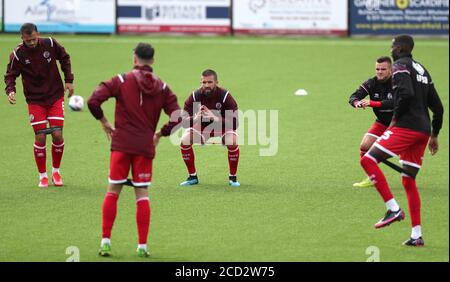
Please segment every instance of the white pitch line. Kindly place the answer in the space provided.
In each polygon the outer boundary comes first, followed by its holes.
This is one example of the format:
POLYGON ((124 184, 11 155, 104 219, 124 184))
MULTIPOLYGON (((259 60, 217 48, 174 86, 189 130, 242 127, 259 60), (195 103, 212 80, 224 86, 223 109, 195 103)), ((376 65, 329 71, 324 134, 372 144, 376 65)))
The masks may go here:
MULTIPOLYGON (((236 38, 229 39, 179 38, 154 38, 147 36, 122 38, 118 37, 112 38, 88 38, 84 37, 78 38, 74 37, 68 38, 61 36, 59 41, 67 43, 68 42, 72 43, 107 44, 134 44, 139 41, 144 41, 156 44, 196 45, 194 44, 223 45, 281 45, 304 46, 317 46, 321 45, 332 46, 387 46, 388 49, 390 45, 390 39, 382 40, 378 39, 370 40, 350 40, 346 39, 340 40, 333 39, 323 40, 313 40, 301 38, 289 40, 283 39, 278 39, 274 38, 274 40, 264 39, 258 39, 236 38)), ((416 46, 427 47, 449 47, 449 41, 421 42, 421 38, 416 41, 416 46)), ((10 37, 2 38, 0 34, 0 42, 20 42, 20 38, 14 38, 10 37)), ((58 39, 58 34, 54 36, 58 39)))

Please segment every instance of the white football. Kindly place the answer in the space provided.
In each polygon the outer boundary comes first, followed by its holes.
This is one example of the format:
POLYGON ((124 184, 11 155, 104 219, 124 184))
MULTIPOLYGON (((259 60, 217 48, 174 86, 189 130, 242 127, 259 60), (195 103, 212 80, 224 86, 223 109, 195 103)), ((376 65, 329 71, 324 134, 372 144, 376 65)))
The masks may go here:
POLYGON ((84 101, 83 97, 82 97, 78 95, 74 95, 69 98, 69 108, 74 111, 80 111, 83 109, 84 105, 84 101))

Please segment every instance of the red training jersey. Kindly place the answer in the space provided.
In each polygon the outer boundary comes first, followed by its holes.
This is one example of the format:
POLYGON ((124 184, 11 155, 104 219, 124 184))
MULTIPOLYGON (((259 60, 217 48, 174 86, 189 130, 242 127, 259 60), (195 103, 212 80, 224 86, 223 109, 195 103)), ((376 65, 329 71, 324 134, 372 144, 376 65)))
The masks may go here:
MULTIPOLYGON (((88 106, 93 116, 97 119, 101 119, 104 115, 100 105, 113 96, 116 100, 115 115, 115 130, 112 137, 111 150, 118 151, 134 155, 138 155, 152 159, 155 154, 155 150, 153 142, 153 138, 160 116, 162 109, 169 116, 174 112, 181 109, 178 104, 176 95, 170 90, 169 86, 158 78, 152 71, 151 66, 135 66, 133 70, 125 74, 120 74, 108 81, 102 82, 95 90, 92 95, 88 100, 88 106)), ((178 118, 177 121, 166 123, 161 129, 162 136, 167 136, 171 134, 173 129, 180 121, 178 118)))
POLYGON ((64 95, 64 88, 63 84, 56 61, 60 62, 61 68, 64 74, 65 82, 72 83, 74 79, 71 69, 71 64, 70 57, 63 46, 58 43, 54 38, 39 38, 37 46, 33 48, 28 47, 23 43, 19 44, 11 53, 4 78, 6 86, 5 90, 7 95, 12 91, 16 92, 16 78, 21 74, 25 98, 28 104, 35 104, 45 106, 51 105, 64 95))
MULTIPOLYGON (((235 100, 227 90, 217 86, 209 95, 205 94, 201 88, 194 91, 192 93, 186 100, 184 106, 184 110, 190 117, 185 118, 183 123, 184 127, 192 127, 193 123, 192 119, 194 114, 197 113, 201 105, 203 105, 213 112, 213 114, 219 117, 221 125, 219 127, 224 132, 227 130, 236 130, 238 126, 238 113, 237 115, 238 106, 235 100)), ((201 125, 202 130, 206 127, 212 124, 212 122, 202 120, 201 125)))

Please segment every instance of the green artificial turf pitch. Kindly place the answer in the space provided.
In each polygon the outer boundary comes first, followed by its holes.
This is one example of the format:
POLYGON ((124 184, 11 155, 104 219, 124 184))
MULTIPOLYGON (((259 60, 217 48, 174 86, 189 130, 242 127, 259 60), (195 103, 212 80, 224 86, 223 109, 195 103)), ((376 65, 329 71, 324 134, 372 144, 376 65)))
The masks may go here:
MULTIPOLYGON (((372 246, 378 248, 380 261, 449 261, 449 188, 448 113, 440 137, 440 151, 433 157, 426 151, 423 168, 417 179, 422 199, 422 225, 426 246, 422 248, 407 248, 400 244, 410 236, 410 218, 378 231, 373 226, 385 213, 384 203, 374 188, 363 189, 353 188, 352 183, 362 180, 364 175, 359 163, 359 142, 375 118, 371 110, 355 110, 348 105, 348 97, 365 80, 374 75, 374 62, 377 57, 390 54, 390 38, 366 39, 181 37, 94 36, 55 35, 71 55, 76 94, 88 98, 98 83, 131 69, 133 47, 140 41, 151 42, 156 48, 154 70, 176 93, 181 104, 199 84, 200 74, 206 67, 218 71, 220 85, 231 91, 242 111, 278 111, 278 150, 275 156, 260 156, 260 150, 267 145, 242 144, 238 175, 241 188, 228 187, 228 166, 226 149, 219 146, 195 146, 196 162, 200 184, 194 187, 180 187, 179 183, 186 178, 187 172, 178 147, 165 138, 161 140, 154 163, 150 194, 152 214, 149 237, 150 261, 348 261, 363 262, 370 259, 372 246), (307 89, 309 96, 295 96, 294 92, 300 88, 307 89)), ((64 133, 66 145, 61 170, 65 186, 61 188, 38 189, 38 177, 32 152, 34 135, 29 125, 27 109, 19 77, 17 105, 9 105, 4 95, 0 104, 1 131, 0 140, 0 261, 64 261, 71 257, 65 252, 70 245, 79 249, 80 261, 143 261, 135 253, 137 238, 134 194, 129 187, 124 188, 118 204, 118 213, 112 236, 113 256, 105 259, 97 255, 101 234, 101 207, 107 184, 109 164, 109 144, 99 124, 86 108, 81 112, 66 111, 64 133)), ((414 55, 430 72, 447 112, 448 108, 449 45, 447 40, 417 39, 414 55)), ((407 212, 406 197, 398 174, 381 164, 397 200, 407 212)), ((0 56, 4 71, 10 51, 21 41, 19 35, 1 35, 0 40, 0 56)), ((107 117, 113 121, 114 100, 103 104, 107 117)), ((47 168, 51 170, 51 154, 47 140, 47 168)), ((168 119, 163 113, 160 125, 168 119)))

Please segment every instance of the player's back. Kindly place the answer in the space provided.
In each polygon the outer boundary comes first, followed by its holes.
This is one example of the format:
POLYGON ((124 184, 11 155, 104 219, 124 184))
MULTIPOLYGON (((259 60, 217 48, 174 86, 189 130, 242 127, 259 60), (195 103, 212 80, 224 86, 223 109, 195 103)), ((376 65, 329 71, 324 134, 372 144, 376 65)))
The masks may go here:
POLYGON ((424 132, 429 133, 431 128, 428 107, 428 102, 429 96, 432 91, 432 80, 427 70, 419 63, 415 61, 410 57, 402 57, 394 63, 393 70, 394 77, 393 82, 394 86, 395 108, 397 121, 396 125, 402 127, 424 132), (405 79, 407 74, 411 79, 405 79))
POLYGON ((151 156, 154 152, 152 138, 155 133, 162 109, 169 113, 179 108, 176 102, 176 97, 170 90, 168 86, 152 73, 151 68, 147 66, 141 67, 135 67, 133 71, 118 76, 120 82, 120 89, 116 95, 115 130, 112 142, 112 148, 119 151, 130 152, 135 152, 144 155, 148 155, 148 149, 151 156))

